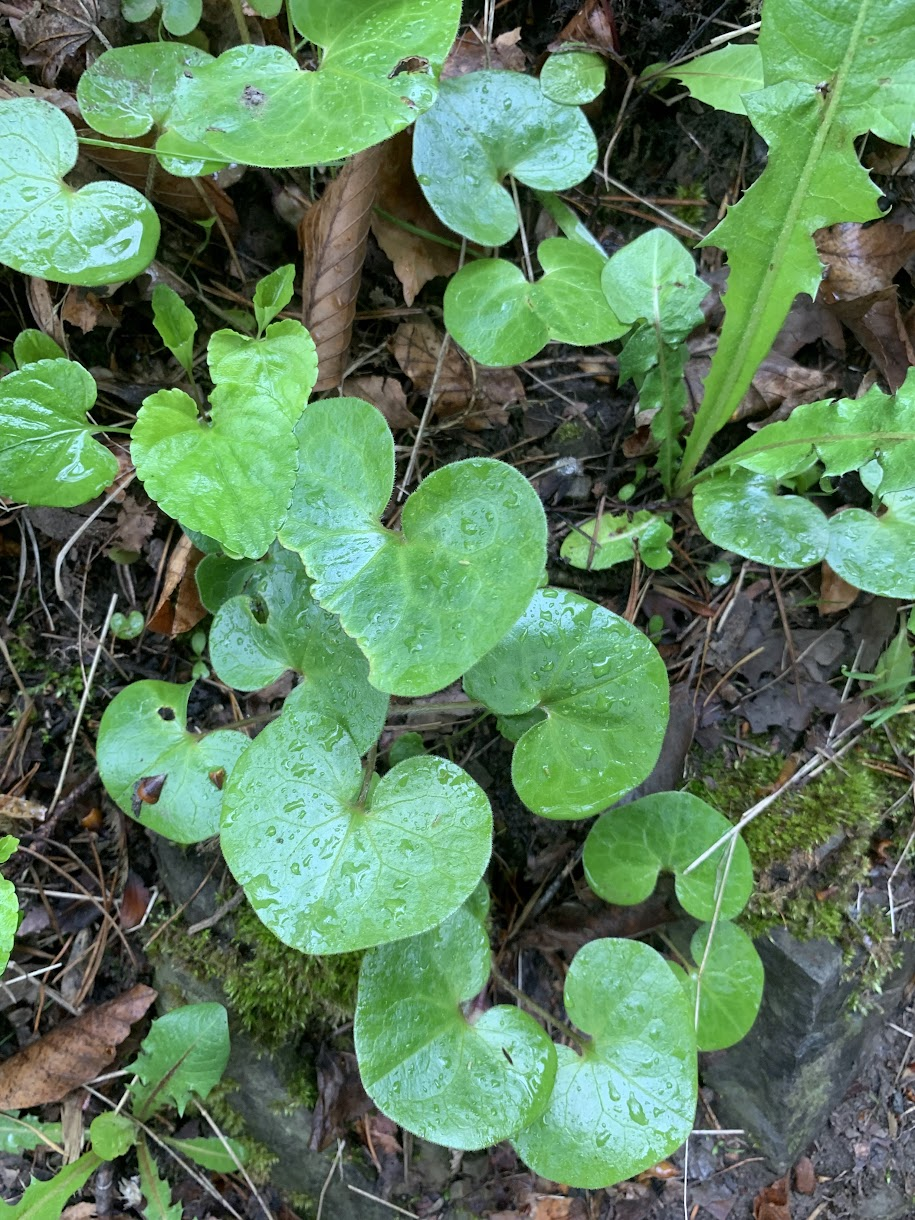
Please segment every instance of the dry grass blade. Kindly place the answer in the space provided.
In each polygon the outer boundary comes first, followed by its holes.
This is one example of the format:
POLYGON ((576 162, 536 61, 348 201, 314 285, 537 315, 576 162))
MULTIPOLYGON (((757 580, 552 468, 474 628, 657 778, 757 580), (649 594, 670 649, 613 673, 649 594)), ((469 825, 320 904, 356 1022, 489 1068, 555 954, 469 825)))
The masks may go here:
POLYGON ((304 258, 303 283, 303 322, 308 327, 317 348, 319 369, 316 391, 327 390, 339 385, 344 374, 373 207, 377 191, 378 175, 382 155, 380 145, 356 155, 343 167, 335 180, 328 186, 319 202, 306 213, 299 226, 299 239, 304 258))

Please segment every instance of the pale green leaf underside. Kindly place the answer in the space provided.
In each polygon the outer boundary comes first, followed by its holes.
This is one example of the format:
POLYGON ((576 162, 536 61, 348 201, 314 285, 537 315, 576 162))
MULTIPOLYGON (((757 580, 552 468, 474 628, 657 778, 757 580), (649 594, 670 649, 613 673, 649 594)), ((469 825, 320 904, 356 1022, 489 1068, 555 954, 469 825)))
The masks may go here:
POLYGON ((467 264, 449 281, 444 298, 444 316, 447 329, 474 359, 488 366, 513 366, 535 355, 551 340, 585 347, 619 337, 628 329, 608 305, 601 286, 601 273, 607 261, 598 251, 571 240, 557 237, 544 240, 537 251, 544 274, 531 284, 513 263, 498 259, 483 259, 467 264))
POLYGON ((100 776, 109 795, 121 809, 151 829, 176 842, 193 843, 218 834, 222 793, 209 774, 223 769, 228 775, 249 743, 245 735, 225 729, 199 736, 186 732, 187 704, 193 684, 183 686, 145 679, 123 689, 106 708, 99 727, 97 757, 100 776), (167 775, 157 803, 136 802, 135 787, 141 779, 167 775), (160 709, 172 718, 163 719, 160 709))
POLYGON ((424 695, 448 686, 500 639, 522 612, 536 586, 545 562, 546 523, 541 503, 529 483, 515 469, 489 458, 452 463, 428 476, 403 506, 400 534, 383 528, 378 520, 392 494, 394 470, 393 439, 381 413, 359 399, 329 399, 310 405, 297 427, 299 473, 288 516, 278 535, 282 544, 299 553, 314 581, 313 595, 320 604, 339 617, 345 631, 355 639, 370 662, 370 681, 381 690, 401 695, 424 695))
POLYGON ((692 936, 690 952, 695 964, 688 972, 677 967, 674 972, 686 990, 691 1008, 697 1018, 697 1044, 700 1051, 720 1050, 736 1044, 749 1032, 759 1011, 764 983, 764 967, 751 939, 744 931, 727 920, 721 919, 715 926, 710 949, 705 957, 712 924, 702 924, 692 936), (699 995, 698 1011, 696 1007, 697 987, 699 995))
POLYGON ((87 414, 96 401, 96 386, 93 377, 79 365, 63 359, 42 359, 5 376, 0 383, 0 495, 29 504, 68 507, 81 504, 93 498, 113 481, 118 471, 117 457, 92 436, 99 429, 87 420, 87 414))
POLYGON ((226 600, 217 610, 209 634, 210 659, 221 680, 238 690, 255 690, 270 684, 290 668, 303 675, 303 684, 296 697, 305 700, 314 711, 321 708, 341 721, 363 754, 377 740, 384 723, 389 699, 368 683, 368 663, 353 640, 344 634, 337 619, 322 609, 311 596, 311 583, 298 556, 275 545, 262 561, 251 565, 241 593, 226 600))
POLYGON ((208 1170, 223 1174, 235 1172, 239 1165, 244 1165, 246 1158, 246 1151, 242 1142, 236 1139, 227 1139, 228 1149, 218 1137, 197 1137, 182 1139, 165 1139, 165 1143, 181 1155, 186 1157, 208 1170))
POLYGON ((133 278, 147 267, 155 255, 161 229, 155 210, 139 192, 121 183, 93 182, 76 191, 62 180, 76 163, 78 150, 76 133, 69 119, 50 103, 34 98, 17 98, 0 101, 0 215, 3 219, 0 240, 0 261, 20 272, 53 281, 93 287, 133 278))
POLYGON ((684 84, 693 97, 719 110, 746 115, 743 95, 761 90, 764 84, 762 58, 758 44, 751 43, 729 46, 708 53, 679 66, 667 70, 665 75, 684 84))
POLYGON ((225 789, 220 843, 227 863, 259 917, 280 940, 306 953, 334 953, 360 949, 426 931, 451 914, 475 888, 491 856, 492 816, 486 796, 473 780, 456 765, 431 755, 409 759, 390 770, 372 790, 365 810, 355 807, 363 779, 359 753, 349 734, 336 722, 287 701, 283 714, 257 737, 225 789), (420 885, 420 879, 435 876, 435 885, 420 885))
POLYGON ((607 68, 605 58, 594 52, 579 50, 569 50, 550 54, 543 66, 539 79, 542 92, 554 102, 569 105, 583 105, 595 99, 604 89, 607 68))
POLYGON ((665 792, 649 795, 605 814, 593 826, 586 840, 583 858, 587 882, 593 891, 610 903, 628 905, 644 901, 653 891, 660 871, 674 872, 677 897, 684 909, 697 919, 710 920, 718 910, 722 918, 733 918, 743 909, 752 889, 752 868, 747 847, 738 835, 728 870, 726 865, 731 843, 725 843, 709 859, 687 874, 685 870, 732 827, 725 817, 702 800, 686 792, 665 792), (724 891, 718 908, 718 890, 723 883, 724 891))
POLYGON ((130 1086, 134 1113, 143 1119, 167 1105, 174 1105, 182 1116, 192 1095, 204 1100, 221 1079, 228 1061, 230 1046, 227 1011, 222 1004, 214 1001, 181 1006, 153 1021, 150 1031, 142 1043, 138 1057, 127 1070, 140 1078, 130 1086))
POLYGON ((498 1143, 532 1122, 545 1107, 554 1081, 556 1056, 552 1042, 541 1026, 516 1006, 498 1005, 468 1021, 460 1005, 473 999, 487 983, 490 971, 490 943, 481 922, 463 906, 440 926, 422 935, 373 949, 362 959, 355 1019, 355 1042, 363 1084, 381 1111, 418 1136, 452 1148, 477 1149, 498 1143))
POLYGON ((20 1120, 17 1110, 0 1114, 0 1151, 7 1155, 34 1149, 47 1141, 51 1141, 59 1145, 63 1142, 61 1123, 46 1123, 30 1115, 20 1120))
POLYGON ((418 120, 414 135, 413 162, 417 179, 433 209, 446 226, 479 244, 497 246, 511 240, 519 228, 513 197, 502 184, 508 174, 532 188, 554 191, 574 186, 592 172, 597 156, 596 140, 584 115, 576 108, 551 101, 544 93, 536 80, 521 73, 486 70, 442 81, 436 105, 418 120))
POLYGON ((657 344, 681 342, 703 319, 699 305, 708 292, 708 287, 696 272, 693 255, 665 229, 654 229, 624 246, 603 264, 601 276, 602 289, 612 310, 624 323, 631 324, 641 319, 650 324, 657 344))
POLYGON ((538 1120, 514 1137, 512 1142, 525 1163, 540 1176, 579 1188, 598 1189, 628 1178, 668 1156, 686 1139, 693 1125, 697 1094, 696 1051, 692 1014, 685 991, 661 956, 641 942, 604 939, 585 944, 572 962, 565 984, 565 1008, 572 1023, 592 1037, 582 1056, 567 1046, 557 1046, 558 1070, 548 1108, 538 1120))
POLYGON ((152 296, 153 316, 154 325, 163 342, 182 367, 189 372, 193 370, 193 344, 197 329, 197 323, 192 312, 177 293, 166 284, 160 283, 155 286, 152 296))
POLYGON ((574 567, 594 571, 600 571, 633 559, 637 547, 642 562, 651 569, 664 568, 672 558, 668 545, 673 536, 673 530, 663 518, 645 510, 633 513, 617 517, 607 514, 602 515, 595 535, 596 517, 585 521, 568 535, 561 546, 560 556, 574 567))
POLYGON ((606 808, 648 776, 658 757, 668 717, 668 684, 664 664, 649 639, 622 618, 575 594, 556 589, 537 590, 524 614, 501 642, 464 676, 465 691, 501 716, 516 716, 540 707, 547 716, 524 732, 514 749, 511 777, 519 796, 535 813, 554 818, 583 818, 606 808))

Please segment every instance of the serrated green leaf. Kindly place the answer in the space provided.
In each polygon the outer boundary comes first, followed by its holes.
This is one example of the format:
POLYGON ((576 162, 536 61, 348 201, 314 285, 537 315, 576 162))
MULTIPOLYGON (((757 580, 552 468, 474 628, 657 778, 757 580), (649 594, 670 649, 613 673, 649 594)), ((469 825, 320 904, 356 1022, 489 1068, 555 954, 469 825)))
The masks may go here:
POLYGON ((722 548, 774 567, 800 568, 818 562, 826 553, 829 537, 829 524, 824 513, 810 501, 797 495, 779 495, 776 480, 770 476, 737 468, 703 480, 694 490, 693 507, 697 523, 705 536, 722 548))
POLYGON ((704 242, 727 251, 730 267, 723 329, 705 388, 704 400, 687 445, 679 482, 685 486, 715 433, 728 422, 799 292, 815 295, 823 273, 813 238, 814 231, 844 221, 864 221, 879 216, 879 191, 857 159, 855 138, 868 131, 892 143, 907 145, 915 131, 915 109, 911 104, 915 58, 915 29, 908 0, 837 0, 826 10, 811 0, 771 0, 765 8, 759 42, 766 88, 744 98, 753 125, 769 146, 768 167, 704 242))
POLYGON ((668 684, 664 665, 652 643, 626 620, 576 594, 557 589, 537 590, 527 609, 506 636, 464 678, 465 692, 500 716, 518 716, 539 707, 547 715, 525 731, 516 745, 512 761, 512 779, 520 799, 534 812, 551 818, 582 818, 601 811, 648 776, 658 757, 668 716, 668 684))
POLYGON ((513 198, 502 182, 510 174, 529 187, 550 191, 571 188, 590 174, 596 162, 597 148, 594 135, 584 115, 575 107, 561 105, 547 97, 536 80, 521 73, 483 70, 441 81, 437 104, 417 121, 413 147, 413 163, 418 181, 430 205, 446 226, 483 246, 498 246, 511 240, 518 230, 518 218, 513 198))
POLYGON ((764 87, 762 55, 758 43, 733 44, 698 57, 685 64, 667 69, 663 75, 684 84, 693 97, 719 110, 742 115, 748 114, 743 99, 745 94, 757 92, 764 87))
POLYGON ((542 1116, 511 1140, 521 1157, 540 1176, 581 1188, 597 1189, 622 1181, 668 1156, 686 1139, 693 1125, 697 1095, 696 1050, 692 1014, 683 988, 659 954, 641 942, 605 939, 587 943, 574 958, 565 981, 565 1008, 572 1023, 592 1037, 580 1055, 567 1046, 557 1046, 558 1069, 550 1103, 542 1116))
POLYGON ((62 1142, 62 1127, 60 1123, 45 1123, 29 1115, 26 1119, 20 1119, 17 1110, 0 1114, 0 1150, 5 1154, 14 1154, 21 1151, 32 1150, 41 1145, 55 1144, 59 1146, 62 1142))
POLYGON ((828 543, 825 558, 835 572, 850 584, 860 589, 882 596, 910 600, 915 597, 915 489, 884 497, 880 516, 855 508, 838 512, 829 520, 828 543))
POLYGON ((180 1204, 172 1202, 171 1190, 167 1181, 160 1177, 158 1169, 144 1136, 138 1143, 137 1154, 140 1173, 140 1187, 146 1201, 145 1206, 141 1209, 145 1220, 181 1220, 183 1210, 180 1204))
POLYGON ((292 298, 294 288, 295 266, 291 263, 278 268, 258 282, 254 293, 253 304, 258 330, 258 338, 266 327, 289 303, 292 298))
POLYGON ((18 368, 22 369, 25 365, 48 359, 67 359, 66 353, 52 338, 40 330, 32 329, 26 329, 19 333, 14 341, 13 348, 14 359, 18 368))
POLYGON ((97 1116, 90 1124, 89 1135, 93 1150, 104 1160, 111 1161, 124 1154, 135 1144, 138 1132, 137 1126, 128 1116, 113 1112, 106 1112, 97 1116))
POLYGON ((595 249, 564 238, 549 238, 540 244, 537 255, 545 274, 532 284, 516 265, 500 259, 481 259, 465 265, 449 282, 444 297, 444 319, 450 334, 480 363, 492 366, 511 366, 533 357, 551 340, 585 346, 617 338, 630 328, 619 320, 605 300, 600 277, 607 260, 595 249))
POLYGON ((600 571, 633 559, 637 548, 642 562, 650 569, 661 569, 669 564, 672 557, 668 544, 673 536, 673 530, 664 518, 644 509, 634 513, 615 517, 609 514, 602 515, 595 535, 596 518, 589 519, 568 534, 560 549, 560 556, 574 567, 594 571, 600 571))
POLYGON ((191 68, 180 84, 169 118, 176 133, 192 144, 204 144, 226 160, 271 167, 326 164, 376 144, 409 125, 436 100, 436 78, 456 35, 460 16, 460 0, 338 0, 332 5, 320 0, 298 0, 288 10, 303 37, 322 49, 317 68, 301 68, 293 56, 280 47, 247 45, 229 49, 212 62, 191 68))
POLYGON ((83 1187, 90 1177, 102 1163, 101 1158, 93 1151, 85 1153, 72 1163, 63 1166, 55 1176, 45 1182, 34 1177, 16 1205, 0 1204, 0 1215, 10 1220, 59 1220, 67 1202, 72 1195, 83 1187))
POLYGON ((0 101, 0 212, 4 220, 0 237, 0 261, 20 272, 53 281, 93 287, 132 278, 147 267, 155 255, 161 229, 155 210, 139 192, 121 183, 98 181, 75 190, 62 179, 75 165, 78 152, 77 136, 69 119, 51 103, 34 98, 16 98, 0 101))
POLYGON ((126 1069, 140 1078, 130 1086, 134 1114, 143 1121, 167 1105, 174 1105, 182 1117, 192 1095, 204 1100, 221 1079, 228 1061, 230 1046, 227 1014, 223 1005, 214 1001, 182 1006, 155 1020, 141 1046, 138 1058, 126 1069))
POLYGON ((212 378, 225 394, 231 386, 240 394, 256 394, 275 401, 293 425, 300 419, 317 378, 318 361, 314 342, 305 327, 295 319, 286 319, 267 326, 265 335, 256 339, 230 330, 219 330, 212 335, 208 347, 208 361, 212 378))
POLYGON ((305 678, 295 697, 339 720, 351 735, 362 754, 378 739, 387 713, 389 698, 368 683, 369 666, 355 642, 343 633, 338 620, 320 607, 312 598, 311 583, 298 555, 275 546, 259 564, 252 564, 241 593, 226 600, 216 611, 209 637, 210 658, 216 673, 230 686, 240 690, 256 690, 276 680, 289 667, 305 678))
POLYGON ((84 368, 65 359, 42 359, 4 377, 0 383, 0 494, 33 505, 71 507, 92 499, 113 481, 118 471, 117 457, 92 436, 100 429, 86 418, 96 399, 96 382, 84 368))
POLYGON ((725 817, 702 800, 686 792, 664 792, 650 795, 604 814, 591 828, 584 847, 585 877, 591 889, 608 902, 627 906, 643 901, 653 892, 660 870, 674 873, 677 898, 686 911, 698 919, 709 920, 717 913, 726 920, 740 914, 752 890, 753 879, 749 851, 738 835, 719 906, 718 894, 731 846, 728 842, 689 874, 684 871, 732 827, 725 817))
POLYGON ((692 936, 690 951, 695 964, 687 971, 678 966, 673 969, 685 989, 696 1020, 698 1049, 705 1052, 723 1049, 737 1043, 749 1032, 759 1011, 764 983, 764 968, 751 939, 743 930, 726 920, 721 920, 716 924, 707 957, 706 952, 712 925, 708 923, 701 925, 692 936))
POLYGON ((463 906, 435 930, 369 951, 360 969, 354 1036, 361 1077, 366 1090, 383 1113, 417 1136, 455 1149, 480 1149, 509 1137, 537 1118, 546 1106, 555 1079, 556 1051, 544 1029, 518 1007, 502 1005, 466 1014, 464 1007, 488 984, 491 957, 488 937, 480 921, 463 906))
POLYGON ((108 794, 122 810, 156 832, 178 843, 193 843, 218 834, 222 795, 219 772, 223 783, 250 742, 244 735, 230 730, 220 730, 200 736, 187 732, 187 706, 193 683, 184 686, 145 679, 127 686, 111 701, 103 714, 98 733, 97 758, 100 776, 108 794), (143 803, 136 789, 141 780, 166 776, 155 802, 143 803))
POLYGON ((288 516, 279 534, 281 544, 299 553, 314 581, 313 596, 326 609, 338 615, 347 634, 354 637, 370 662, 370 681, 381 690, 402 695, 425 695, 448 685, 491 648, 521 614, 540 578, 545 562, 546 525, 542 505, 528 481, 513 468, 492 459, 472 459, 447 465, 426 478, 403 506, 400 534, 381 527, 379 519, 391 496, 394 474, 394 440, 381 413, 363 401, 343 398, 312 403, 297 426, 299 474, 288 516))
POLYGON ((193 346, 197 328, 197 322, 192 312, 176 292, 165 284, 157 284, 153 291, 152 298, 153 317, 154 325, 164 343, 188 374, 192 375, 193 365, 193 346))
POLYGON ((585 50, 573 49, 553 53, 548 56, 541 70, 539 79, 542 92, 553 101, 566 105, 584 105, 598 97, 604 90, 607 65, 603 57, 595 52, 585 50))
POLYGON ((288 701, 281 716, 255 739, 226 786, 220 843, 227 863, 260 918, 280 940, 306 953, 340 953, 426 932, 453 912, 474 889, 490 859, 492 815, 484 792, 454 763, 432 756, 409 759, 390 770, 359 804, 363 775, 358 751, 351 737, 338 723, 288 701), (418 879, 433 876, 435 885, 420 885, 418 879))
POLYGON ((239 1165, 245 1165, 246 1151, 243 1143, 235 1139, 227 1139, 229 1150, 218 1137, 196 1137, 184 1139, 165 1138, 164 1142, 177 1152, 212 1172, 225 1174, 235 1172, 239 1165))

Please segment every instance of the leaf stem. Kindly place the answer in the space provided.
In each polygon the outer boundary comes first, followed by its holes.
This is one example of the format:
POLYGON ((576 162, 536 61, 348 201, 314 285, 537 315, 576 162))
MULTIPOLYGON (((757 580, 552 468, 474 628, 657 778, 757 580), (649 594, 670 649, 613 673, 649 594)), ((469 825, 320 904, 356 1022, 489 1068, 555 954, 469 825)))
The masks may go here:
POLYGON ((595 250, 607 261, 608 255, 597 239, 593 236, 574 211, 557 193, 549 191, 536 189, 532 191, 546 212, 550 215, 566 238, 595 250))
POLYGON ((493 966, 491 974, 493 982, 513 997, 521 1004, 557 1030, 575 1046, 579 1053, 583 1052, 589 1040, 583 1035, 573 1030, 569 1025, 554 1017, 550 1012, 517 988, 493 966))
POLYGON ((375 772, 375 765, 377 757, 378 745, 377 740, 369 750, 365 760, 363 776, 359 794, 355 803, 358 809, 364 809, 370 785, 375 772))
POLYGON ((243 44, 250 44, 251 39, 246 20, 242 7, 241 0, 230 0, 231 6, 238 30, 240 38, 243 44))

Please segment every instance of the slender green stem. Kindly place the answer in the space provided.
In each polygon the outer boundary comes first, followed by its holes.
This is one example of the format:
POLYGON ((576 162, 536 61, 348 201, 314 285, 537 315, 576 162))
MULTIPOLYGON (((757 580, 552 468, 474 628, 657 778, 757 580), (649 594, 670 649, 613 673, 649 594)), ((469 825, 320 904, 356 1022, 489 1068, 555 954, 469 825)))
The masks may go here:
POLYGON ((243 10, 241 0, 230 0, 231 6, 238 30, 240 39, 243 44, 250 44, 251 40, 245 16, 243 10))
MULTIPOLYGON (((95 139, 88 137, 80 136, 77 141, 80 145, 108 150, 123 151, 144 154, 151 157, 157 157, 155 148, 131 144, 110 140, 95 139)), ((175 159, 196 162, 200 161, 202 157, 191 154, 169 152, 169 156, 175 159)))
POLYGON ((492 972, 492 978, 495 983, 514 998, 521 1004, 557 1030, 565 1037, 574 1044, 580 1053, 584 1051, 588 1041, 584 1036, 573 1030, 570 1026, 554 1017, 549 1011, 540 1005, 515 986, 493 967, 492 972))
POLYGON ((375 772, 375 765, 377 757, 378 747, 376 742, 372 746, 367 755, 365 761, 361 787, 356 803, 357 808, 364 809, 370 785, 375 772))
POLYGON ((596 250, 604 259, 608 258, 605 250, 572 209, 554 192, 542 190, 534 190, 534 194, 544 208, 557 224, 564 235, 571 240, 596 250))
POLYGON ((488 711, 482 703, 466 700, 459 700, 452 702, 444 701, 413 705, 409 707, 396 707, 391 709, 391 715, 416 715, 431 712, 441 712, 448 711, 462 714, 473 711, 482 710, 488 711))

